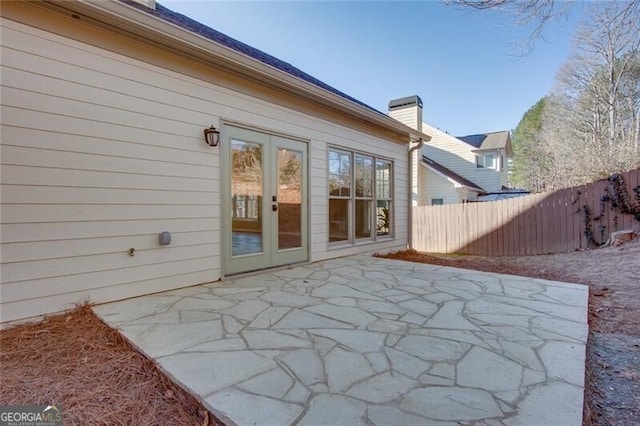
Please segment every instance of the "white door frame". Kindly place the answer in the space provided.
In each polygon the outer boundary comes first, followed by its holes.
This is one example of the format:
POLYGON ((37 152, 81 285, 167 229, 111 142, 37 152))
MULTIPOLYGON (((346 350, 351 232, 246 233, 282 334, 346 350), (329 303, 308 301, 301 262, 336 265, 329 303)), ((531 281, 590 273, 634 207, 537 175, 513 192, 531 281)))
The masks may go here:
POLYGON ((234 125, 223 125, 220 144, 221 150, 220 162, 221 178, 222 269, 224 275, 229 275, 308 261, 309 257, 309 221, 308 190, 309 186, 308 159, 309 142, 234 125), (259 228, 250 233, 234 232, 233 227, 242 222, 234 222, 234 208, 232 194, 232 166, 231 161, 232 143, 238 144, 244 142, 260 149, 261 155, 262 193, 259 198, 258 216, 254 224, 247 224, 259 228), (281 175, 278 169, 280 155, 288 152, 294 156, 295 165, 300 158, 300 224, 299 240, 294 239, 295 247, 282 249, 278 247, 287 239, 280 241, 281 233, 279 222, 280 215, 291 204, 281 204, 277 197, 282 194, 281 175), (244 253, 234 244, 234 238, 247 237, 257 244, 244 253))

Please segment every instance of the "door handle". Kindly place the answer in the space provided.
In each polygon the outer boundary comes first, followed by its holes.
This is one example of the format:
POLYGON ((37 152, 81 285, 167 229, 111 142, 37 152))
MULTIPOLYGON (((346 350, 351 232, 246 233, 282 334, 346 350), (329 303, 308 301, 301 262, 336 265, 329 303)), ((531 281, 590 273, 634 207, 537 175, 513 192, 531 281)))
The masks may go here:
POLYGON ((276 204, 272 204, 272 211, 275 212, 278 210, 278 205, 276 204))

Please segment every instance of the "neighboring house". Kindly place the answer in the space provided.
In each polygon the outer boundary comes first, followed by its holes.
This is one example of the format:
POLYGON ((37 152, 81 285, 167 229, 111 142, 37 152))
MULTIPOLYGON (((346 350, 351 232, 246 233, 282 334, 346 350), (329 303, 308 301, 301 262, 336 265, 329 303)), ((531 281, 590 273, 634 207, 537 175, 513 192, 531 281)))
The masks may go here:
POLYGON ((460 175, 439 164, 424 155, 422 158, 422 167, 420 167, 420 180, 419 205, 439 205, 457 203, 470 200, 476 200, 479 194, 483 194, 485 191, 474 183, 460 175))
POLYGON ((512 154, 511 142, 509 132, 505 131, 458 137, 452 136, 422 121, 422 100, 416 96, 390 101, 389 108, 389 115, 410 126, 418 128, 431 136, 431 140, 423 147, 419 170, 417 196, 417 205, 427 205, 457 203, 468 201, 476 201, 480 194, 498 192, 508 187, 508 160, 512 154), (421 126, 415 126, 418 121, 421 126))
MULTIPOLYGON (((2 103, 1 322, 37 316, 66 309, 83 300, 104 302, 219 280, 226 275, 365 252, 405 248, 408 242, 410 205, 408 185, 410 181, 408 147, 430 137, 375 110, 282 61, 147 0, 129 1, 2 2, 2 103), (218 147, 206 144, 203 130, 212 126, 220 132, 218 147)), ((216 145, 215 131, 210 131, 210 144, 216 145)))

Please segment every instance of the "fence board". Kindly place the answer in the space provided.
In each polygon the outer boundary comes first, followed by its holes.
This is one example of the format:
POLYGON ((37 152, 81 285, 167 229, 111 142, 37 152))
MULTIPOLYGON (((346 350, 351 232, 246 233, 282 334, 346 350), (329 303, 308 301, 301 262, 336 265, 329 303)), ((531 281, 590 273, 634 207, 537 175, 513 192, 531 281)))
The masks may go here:
MULTIPOLYGON (((629 173, 629 176, 625 176, 625 182, 627 185, 629 197, 632 203, 640 203, 640 198, 637 197, 637 192, 634 191, 640 191, 640 189, 638 186, 640 182, 638 181, 640 173, 640 169, 629 173)), ((632 222, 634 218, 633 215, 625 215, 624 220, 624 229, 631 229, 633 226, 632 222)))
POLYGON ((545 199, 542 205, 542 225, 544 238, 542 247, 543 253, 551 253, 550 243, 550 239, 553 238, 553 230, 551 227, 551 216, 553 213, 553 203, 549 200, 545 199))
POLYGON ((536 240, 535 252, 530 254, 538 254, 543 253, 543 227, 541 226, 542 220, 542 209, 541 204, 543 200, 542 194, 536 194, 535 206, 536 215, 535 216, 536 240))
POLYGON ((491 248, 492 246, 491 252, 491 256, 496 256, 500 255, 499 249, 500 245, 499 238, 499 232, 498 234, 499 227, 497 226, 498 218, 494 216, 491 216, 491 212, 490 209, 485 208, 485 213, 489 218, 491 222, 491 248))
POLYGON ((559 219, 559 233, 557 239, 556 249, 554 251, 566 252, 568 243, 567 239, 568 237, 567 228, 567 224, 566 207, 564 203, 564 191, 558 191, 557 205, 556 206, 558 211, 556 215, 559 219))
POLYGON ((478 228, 479 230, 486 229, 487 231, 485 235, 481 235, 481 240, 480 238, 481 243, 480 248, 481 252, 491 252, 492 248, 490 242, 490 221, 487 215, 487 211, 482 205, 479 216, 480 222, 478 228))
MULTIPOLYGON (((603 243, 608 237, 609 233, 623 228, 640 230, 640 222, 632 214, 624 213, 618 208, 614 209, 608 200, 603 213, 601 204, 603 196, 612 194, 611 181, 604 179, 590 184, 495 202, 415 207, 413 218, 413 248, 419 251, 448 253, 453 252, 494 256, 527 255, 568 252, 588 248, 588 242, 585 231, 585 205, 592 211, 589 225, 596 243, 603 243)), ((623 174, 626 189, 632 205, 640 205, 640 200, 634 191, 640 184, 640 168, 623 174)))
POLYGON ((575 250, 575 243, 571 243, 576 239, 576 234, 574 230, 573 219, 572 198, 571 191, 565 191, 563 195, 564 205, 564 214, 566 218, 567 223, 566 238, 566 243, 564 249, 565 252, 569 252, 575 250))
POLYGON ((464 228, 468 229, 468 234, 471 239, 471 245, 469 250, 474 253, 477 251, 477 233, 478 227, 475 221, 477 218, 478 213, 477 210, 477 206, 467 203, 465 203, 463 208, 465 212, 465 222, 463 226, 464 228))
POLYGON ((529 215, 527 205, 527 199, 523 198, 519 200, 519 221, 520 219, 519 228, 519 255, 523 256, 527 254, 527 245, 528 247, 527 237, 528 219, 529 215))

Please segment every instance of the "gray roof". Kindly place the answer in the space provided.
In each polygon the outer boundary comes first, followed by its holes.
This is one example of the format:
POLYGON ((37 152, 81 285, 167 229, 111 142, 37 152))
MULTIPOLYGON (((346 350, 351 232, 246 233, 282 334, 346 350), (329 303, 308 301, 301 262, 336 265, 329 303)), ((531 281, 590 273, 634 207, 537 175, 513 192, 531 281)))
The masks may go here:
MULTIPOLYGON (((173 11, 157 3, 155 10, 135 2, 128 0, 120 0, 120 1, 154 16, 185 29, 254 59, 307 82, 350 101, 386 116, 387 115, 306 73, 292 65, 275 57, 235 39, 179 13, 173 11)), ((211 9, 215 12, 215 8, 211 9)))
POLYGON ((484 192, 484 190, 474 183, 449 169, 424 155, 422 159, 426 165, 431 167, 435 170, 455 181, 462 185, 475 189, 479 191, 484 192))
POLYGON ((509 152, 511 151, 509 131, 504 131, 494 132, 483 134, 479 134, 463 136, 458 136, 457 138, 479 150, 505 149, 509 152))

